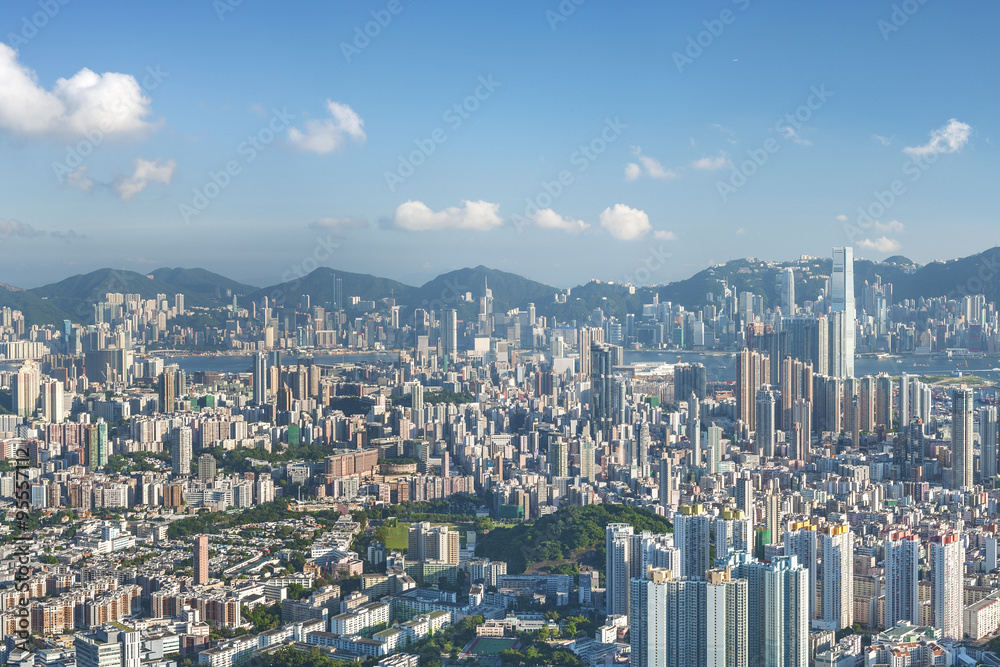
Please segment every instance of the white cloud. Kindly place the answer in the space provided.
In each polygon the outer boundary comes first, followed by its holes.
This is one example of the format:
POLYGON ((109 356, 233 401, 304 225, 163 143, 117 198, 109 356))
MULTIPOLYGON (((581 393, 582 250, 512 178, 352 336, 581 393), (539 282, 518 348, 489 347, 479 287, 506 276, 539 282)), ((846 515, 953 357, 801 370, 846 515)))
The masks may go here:
POLYGON ((713 124, 712 127, 719 131, 725 138, 727 142, 733 145, 738 143, 735 137, 735 132, 731 129, 720 124, 713 124))
POLYGON ((31 238, 44 234, 30 225, 16 220, 12 220, 0 219, 0 240, 7 238, 14 237, 31 238))
POLYGON ((576 220, 570 217, 561 216, 551 209, 541 209, 531 217, 535 225, 541 228, 548 229, 554 229, 574 233, 585 231, 591 226, 582 220, 576 220))
POLYGON ((319 230, 340 237, 347 237, 351 231, 366 228, 368 224, 367 220, 363 218, 343 217, 326 217, 314 221, 307 226, 311 229, 319 230))
POLYGON ((653 233, 653 237, 657 240, 668 241, 676 240, 678 238, 674 232, 668 231, 658 230, 653 233))
POLYGON ((639 176, 644 174, 650 178, 661 179, 666 179, 675 178, 679 175, 675 171, 665 168, 657 159, 643 155, 640 147, 637 146, 632 148, 633 155, 636 155, 637 163, 630 163, 626 166, 625 173, 627 180, 636 180, 639 176))
POLYGON ((637 240, 652 230, 648 216, 644 211, 631 208, 623 204, 617 204, 606 209, 600 215, 600 225, 618 240, 637 240))
POLYGON ((735 233, 737 236, 741 236, 745 235, 747 230, 742 227, 737 229, 735 233))
POLYGON ((363 128, 364 122, 353 109, 347 105, 327 100, 327 107, 333 118, 307 120, 304 131, 294 127, 288 129, 288 140, 292 147, 300 151, 321 154, 327 154, 341 149, 348 137, 359 143, 366 141, 366 134, 363 128))
POLYGON ((888 146, 892 143, 892 139, 881 135, 876 134, 872 136, 874 140, 879 143, 883 146, 888 146))
POLYGON ((86 176, 86 172, 89 168, 85 166, 80 166, 68 174, 67 179, 67 183, 71 186, 79 189, 85 192, 90 192, 94 184, 93 180, 86 176))
POLYGON ((784 125, 781 129, 781 132, 784 138, 792 140, 794 143, 805 146, 811 146, 812 142, 800 136, 795 129, 788 125, 784 125))
POLYGON ((897 220, 893 220, 887 223, 883 223, 877 220, 874 224, 874 229, 880 232, 899 233, 903 232, 905 227, 904 224, 897 220))
POLYGON ((841 215, 837 215, 835 219, 838 221, 842 222, 846 222, 850 219, 849 218, 846 214, 839 214, 841 215))
POLYGON ((691 165, 694 169, 707 170, 713 170, 732 167, 732 163, 727 154, 723 150, 718 156, 712 157, 704 157, 694 161, 691 165))
POLYGON ((114 183, 114 187, 119 196, 123 201, 127 201, 142 191, 151 183, 161 183, 169 186, 176 167, 176 162, 172 159, 168 160, 161 164, 159 160, 148 161, 138 157, 135 162, 135 169, 133 175, 118 180, 114 183))
POLYGON ((879 238, 874 240, 868 239, 861 240, 858 244, 859 247, 883 253, 894 252, 901 248, 900 243, 883 235, 879 238))
POLYGON ((929 142, 921 146, 907 147, 903 149, 905 153, 915 156, 944 153, 955 153, 961 150, 968 142, 972 129, 970 125, 961 122, 953 118, 945 126, 931 131, 929 142))
POLYGON ((144 96, 141 87, 133 76, 114 72, 98 74, 85 67, 68 79, 62 78, 57 80, 50 91, 38 84, 36 73, 18 62, 18 53, 8 45, 0 43, 0 129, 18 136, 31 137, 72 137, 98 132, 102 138, 117 135, 138 135, 154 126, 145 119, 152 113, 150 99, 144 96))
POLYGON ((400 205, 396 210, 393 223, 396 227, 408 231, 424 231, 449 229, 486 231, 502 225, 503 221, 498 214, 499 204, 482 201, 472 201, 464 200, 461 207, 450 207, 438 212, 433 211, 422 202, 410 200, 400 205))

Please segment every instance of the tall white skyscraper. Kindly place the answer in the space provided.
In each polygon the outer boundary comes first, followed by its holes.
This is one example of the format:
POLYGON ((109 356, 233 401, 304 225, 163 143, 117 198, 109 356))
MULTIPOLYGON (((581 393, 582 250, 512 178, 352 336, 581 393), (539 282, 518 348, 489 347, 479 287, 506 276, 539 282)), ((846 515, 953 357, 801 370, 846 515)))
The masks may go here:
POLYGON ((972 388, 964 386, 953 390, 952 425, 952 488, 961 489, 973 486, 973 467, 974 397, 972 388))
POLYGON ((64 404, 64 390, 62 382, 52 381, 42 383, 42 393, 44 418, 51 423, 58 423, 63 421, 65 415, 64 404))
POLYGON ((885 542, 885 627, 891 628, 901 621, 907 621, 917 626, 920 622, 920 610, 918 580, 918 571, 920 542, 916 535, 900 531, 890 533, 885 542))
POLYGON ((831 363, 828 374, 837 377, 854 377, 856 311, 855 304, 853 264, 853 247, 839 247, 833 249, 833 262, 831 278, 831 314, 840 313, 840 317, 831 317, 831 363))
POLYGON ((795 300, 794 270, 790 267, 783 269, 780 275, 779 281, 782 315, 785 317, 793 317, 796 311, 795 300))
POLYGON ((253 395, 254 403, 259 406, 263 405, 267 402, 268 390, 268 363, 267 356, 262 352, 257 352, 254 357, 253 376, 253 395))
POLYGON ((631 573, 631 553, 633 530, 630 525, 621 523, 611 523, 606 526, 606 589, 607 611, 608 615, 629 615, 629 597, 631 573))
POLYGON ((787 527, 784 536, 784 555, 795 555, 800 563, 809 570, 809 619, 816 618, 817 613, 818 547, 816 527, 807 521, 791 522, 787 527))
POLYGON ((854 599, 853 566, 853 537, 847 524, 824 528, 820 536, 820 545, 822 556, 821 581, 821 602, 820 627, 836 631, 853 626, 853 603, 854 599))
POLYGON ((707 459, 706 464, 710 474, 718 474, 722 455, 722 443, 723 429, 713 422, 707 431, 707 449, 706 447, 707 459))
POLYGON ((984 481, 997 475, 998 438, 998 415, 996 406, 986 406, 980 410, 981 462, 982 477, 984 481))
POLYGON ((963 639, 963 575, 964 553, 959 534, 949 533, 935 538, 931 545, 930 555, 931 567, 933 623, 941 632, 944 638, 963 639))

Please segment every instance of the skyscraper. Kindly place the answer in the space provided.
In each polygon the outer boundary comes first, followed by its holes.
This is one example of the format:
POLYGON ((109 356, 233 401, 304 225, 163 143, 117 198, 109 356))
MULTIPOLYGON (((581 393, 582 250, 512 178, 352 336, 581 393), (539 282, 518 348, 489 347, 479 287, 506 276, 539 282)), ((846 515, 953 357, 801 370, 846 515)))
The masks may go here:
POLYGON ((820 546, 822 554, 821 583, 822 590, 820 624, 824 629, 836 631, 853 626, 854 585, 853 580, 853 538, 847 524, 826 527, 820 534, 820 546))
POLYGON ((253 391, 253 395, 254 403, 259 406, 263 405, 267 402, 268 390, 268 364, 266 355, 262 352, 257 352, 254 356, 253 379, 254 386, 253 391))
POLYGON ((964 385, 959 388, 954 389, 952 395, 953 404, 952 409, 952 488, 960 489, 973 486, 973 467, 974 397, 972 389, 964 385))
POLYGON ((722 456, 722 442, 723 428, 718 426, 713 422, 707 431, 707 459, 706 464, 710 474, 718 474, 719 468, 722 456))
POLYGON ((674 515, 674 543, 680 549, 681 563, 681 576, 690 579, 703 579, 710 566, 711 531, 712 517, 705 513, 703 506, 699 504, 681 506, 679 513, 674 515))
POLYGON ((997 474, 998 438, 998 423, 996 406, 987 406, 981 409, 980 414, 981 460, 981 468, 983 480, 994 478, 997 474))
POLYGON ((660 504, 665 510, 673 506, 672 481, 672 460, 668 454, 664 453, 659 462, 659 494, 660 504))
POLYGON ((803 564, 809 571, 809 619, 816 618, 817 607, 818 558, 816 526, 807 521, 791 522, 784 533, 784 545, 785 555, 793 555, 797 557, 799 563, 803 564))
POLYGON ((747 624, 748 584, 745 579, 732 579, 729 569, 711 570, 703 580, 674 579, 670 570, 652 569, 648 579, 635 578, 631 580, 632 607, 630 617, 631 667, 687 667, 692 666, 747 667, 748 628, 747 624))
POLYGON ((831 359, 837 359, 837 364, 831 363, 829 371, 831 375, 842 378, 854 376, 855 337, 856 318, 853 264, 853 247, 839 247, 833 249, 833 262, 831 280, 831 314, 839 313, 840 317, 831 317, 831 359))
POLYGON ((736 385, 737 419, 747 425, 750 430, 754 430, 756 417, 755 406, 755 399, 758 389, 770 383, 770 362, 767 355, 744 348, 738 355, 736 361, 736 385))
POLYGON ((606 591, 607 611, 608 615, 628 615, 630 610, 629 601, 631 570, 631 551, 633 530, 630 525, 622 523, 611 523, 606 526, 606 591))
POLYGON ((918 571, 920 542, 916 535, 903 531, 896 531, 889 534, 885 541, 885 627, 891 628, 901 621, 907 621, 917 626, 920 622, 920 609, 918 579, 918 571))
POLYGON ((194 585, 202 585, 209 582, 209 539, 207 535, 199 535, 194 538, 193 553, 193 559, 194 581, 194 585))
POLYGON ((746 579, 748 584, 747 626, 748 630, 748 665, 770 667, 809 667, 809 572, 794 556, 781 556, 768 563, 757 562, 743 554, 735 554, 740 558, 733 558, 732 577, 746 579))
POLYGON ((782 314, 786 317, 790 317, 794 316, 796 308, 795 303, 795 294, 794 271, 790 266, 781 270, 779 282, 782 314))
POLYGON ((193 433, 191 427, 180 427, 173 429, 171 436, 172 473, 176 476, 185 476, 191 474, 191 462, 193 454, 193 433))
POLYGON ((754 453, 762 457, 773 458, 775 454, 776 431, 775 422, 775 412, 776 402, 774 393, 767 387, 763 387, 757 390, 755 399, 754 453))
POLYGON ((614 406, 615 402, 612 371, 613 361, 613 346, 595 342, 591 347, 591 371, 590 375, 591 389, 591 413, 592 433, 593 437, 603 442, 610 439, 611 426, 614 418, 614 406))
POLYGON ((440 331, 439 352, 439 356, 445 356, 452 360, 457 356, 458 350, 457 311, 454 309, 445 309, 442 315, 440 331))
POLYGON ((935 537, 931 544, 930 556, 931 564, 932 598, 933 619, 934 627, 941 631, 944 638, 963 639, 963 575, 964 553, 959 534, 950 533, 935 537))

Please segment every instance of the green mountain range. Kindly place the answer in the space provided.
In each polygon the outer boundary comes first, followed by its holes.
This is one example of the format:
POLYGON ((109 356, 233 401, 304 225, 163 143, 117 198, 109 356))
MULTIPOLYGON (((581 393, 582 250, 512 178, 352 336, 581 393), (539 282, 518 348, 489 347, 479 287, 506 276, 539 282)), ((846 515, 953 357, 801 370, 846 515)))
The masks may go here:
MULTIPOLYGON (((749 291, 763 295, 766 305, 777 303, 777 276, 785 266, 795 270, 797 302, 817 299, 831 270, 830 258, 803 259, 792 262, 770 262, 746 257, 704 269, 689 278, 658 286, 627 289, 622 285, 595 280, 565 291, 515 274, 480 266, 456 270, 438 276, 418 287, 391 279, 321 267, 302 277, 260 289, 203 269, 161 268, 146 274, 105 268, 33 289, 21 289, 0 283, 0 305, 23 311, 28 325, 57 324, 66 318, 76 322, 91 322, 92 305, 110 292, 139 294, 145 298, 183 293, 187 307, 211 307, 231 303, 234 295, 241 306, 268 298, 271 307, 298 307, 302 295, 309 295, 312 304, 321 305, 333 301, 334 275, 342 280, 342 297, 376 302, 390 297, 405 310, 407 322, 415 309, 457 308, 461 319, 475 318, 487 284, 493 295, 495 313, 535 305, 536 313, 563 322, 584 320, 596 308, 621 318, 628 313, 641 314, 643 304, 651 303, 654 297, 695 309, 708 303, 708 294, 721 295, 723 283, 736 292, 749 291)), ((880 262, 858 259, 854 266, 856 294, 860 300, 864 283, 877 281, 893 283, 893 301, 981 293, 990 301, 1000 302, 1000 246, 972 256, 920 266, 899 255, 880 262)))

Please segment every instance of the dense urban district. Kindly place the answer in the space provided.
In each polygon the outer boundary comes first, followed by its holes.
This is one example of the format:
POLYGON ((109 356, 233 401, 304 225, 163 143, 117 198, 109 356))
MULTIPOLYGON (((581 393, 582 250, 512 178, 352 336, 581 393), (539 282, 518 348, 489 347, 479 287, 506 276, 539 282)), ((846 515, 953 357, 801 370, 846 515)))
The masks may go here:
POLYGON ((741 259, 660 289, 615 282, 558 290, 482 268, 420 288, 324 269, 262 291, 176 269, 136 279, 111 271, 34 290, 0 289, 0 555, 0 663, 28 667, 219 667, 352 664, 389 667, 560 665, 807 667, 1000 664, 1000 605, 997 392, 1000 340, 993 254, 921 268, 902 258, 873 265, 846 248, 784 264, 741 259))

